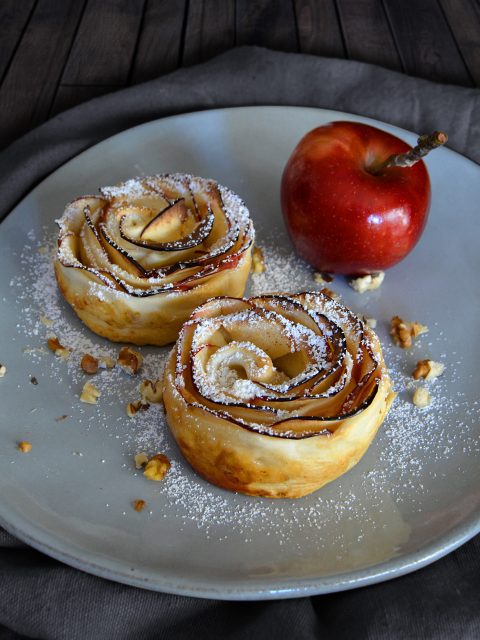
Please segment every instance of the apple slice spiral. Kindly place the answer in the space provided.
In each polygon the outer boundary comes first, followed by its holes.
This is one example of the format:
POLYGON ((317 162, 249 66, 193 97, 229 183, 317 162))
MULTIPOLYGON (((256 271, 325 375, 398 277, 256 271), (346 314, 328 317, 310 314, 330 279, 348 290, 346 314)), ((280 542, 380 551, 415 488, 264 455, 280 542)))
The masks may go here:
POLYGON ((166 366, 164 380, 164 402, 168 424, 186 459, 206 479, 221 487, 251 495, 294 498, 304 496, 343 474, 359 461, 376 434, 394 397, 378 339, 371 329, 349 310, 323 293, 267 294, 250 299, 218 298, 208 301, 195 310, 183 327, 166 366))
POLYGON ((56 277, 63 295, 84 323, 96 333, 112 340, 142 344, 163 345, 175 340, 181 326, 195 307, 211 297, 226 294, 243 295, 250 267, 254 232, 247 208, 237 195, 213 181, 184 174, 165 174, 152 177, 130 180, 117 186, 100 188, 100 196, 83 196, 70 203, 58 223, 60 228, 55 266, 56 277))

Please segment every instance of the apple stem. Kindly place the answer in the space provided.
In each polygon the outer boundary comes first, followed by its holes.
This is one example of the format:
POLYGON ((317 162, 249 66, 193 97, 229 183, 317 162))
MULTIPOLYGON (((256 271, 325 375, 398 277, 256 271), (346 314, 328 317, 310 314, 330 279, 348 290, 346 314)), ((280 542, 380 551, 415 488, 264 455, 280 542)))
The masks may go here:
POLYGON ((375 169, 374 173, 379 173, 387 168, 394 167, 411 167, 431 151, 436 148, 443 145, 448 141, 448 135, 442 132, 434 131, 433 133, 420 136, 417 141, 417 145, 405 153, 392 155, 375 169))

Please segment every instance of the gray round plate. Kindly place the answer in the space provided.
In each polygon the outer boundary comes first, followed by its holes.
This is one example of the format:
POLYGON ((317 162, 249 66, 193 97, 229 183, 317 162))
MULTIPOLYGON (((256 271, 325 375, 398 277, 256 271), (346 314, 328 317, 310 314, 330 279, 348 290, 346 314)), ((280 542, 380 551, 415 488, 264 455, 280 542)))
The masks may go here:
MULTIPOLYGON (((0 523, 19 538, 50 555, 88 572, 144 588, 195 596, 231 599, 285 598, 342 590, 388 579, 422 567, 462 544, 480 530, 480 411, 478 400, 480 253, 478 249, 478 204, 480 200, 480 169, 474 163, 447 149, 437 150, 427 160, 433 184, 433 201, 428 225, 420 243, 404 262, 389 271, 381 289, 361 297, 337 277, 331 285, 354 310, 374 317, 400 394, 387 420, 365 457, 351 472, 306 499, 290 501, 249 498, 217 489, 197 477, 186 465, 168 434, 157 407, 132 420, 125 415, 126 402, 136 398, 138 382, 115 370, 94 377, 103 394, 96 407, 79 403, 78 396, 86 377, 79 370, 78 357, 87 350, 116 354, 119 349, 86 330, 56 293, 45 243, 52 247, 56 232, 54 222, 70 199, 136 175, 181 171, 214 178, 237 192, 246 200, 267 258, 267 273, 252 278, 252 291, 316 289, 310 268, 293 257, 280 214, 279 183, 284 164, 302 134, 316 126, 338 118, 368 122, 414 143, 414 134, 360 117, 316 109, 281 107, 253 107, 193 113, 152 122, 112 137, 71 160, 36 187, 0 226, 1 359, 8 371, 0 381, 0 523), (434 404, 422 411, 412 406, 410 373, 417 359, 439 359, 447 366, 444 376, 430 386, 434 404), (429 330, 408 353, 391 346, 387 323, 394 314, 429 325, 429 330), (133 453, 166 451, 174 464, 164 483, 149 482, 134 469, 133 453), (45 349, 45 335, 52 330, 75 351, 66 363, 45 349), (33 442, 32 452, 23 455, 15 448, 20 438, 33 442), (147 508, 138 514, 130 504, 137 497, 146 500, 147 508)), ((159 378, 166 349, 141 349, 146 356, 145 375, 159 378)))

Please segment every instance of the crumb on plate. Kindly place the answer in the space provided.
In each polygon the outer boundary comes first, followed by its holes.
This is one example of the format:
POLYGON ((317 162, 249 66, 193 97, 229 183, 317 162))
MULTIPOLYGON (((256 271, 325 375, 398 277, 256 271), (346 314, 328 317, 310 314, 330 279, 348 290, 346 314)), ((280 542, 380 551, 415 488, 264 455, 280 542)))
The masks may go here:
POLYGON ((137 374, 142 364, 143 360, 143 356, 138 352, 134 350, 129 347, 123 347, 120 351, 118 356, 117 363, 119 367, 127 373, 131 375, 137 374))
POLYGON ((132 504, 133 507, 136 512, 140 512, 145 508, 146 504, 145 500, 141 499, 136 499, 138 500, 134 500, 132 504))
POLYGON ((148 457, 144 452, 140 452, 134 456, 134 460, 136 469, 141 469, 146 465, 148 461, 148 457))
POLYGON ((141 396, 142 402, 146 404, 149 403, 158 403, 162 402, 163 394, 163 387, 162 380, 158 379, 153 381, 146 379, 140 383, 139 389, 141 396))
POLYGON ((88 404, 97 404, 97 399, 101 396, 101 392, 90 382, 86 382, 83 387, 80 397, 81 401, 88 404))
POLYGON ((47 338, 47 344, 49 349, 54 352, 56 356, 61 358, 66 359, 70 356, 71 350, 60 343, 56 335, 52 335, 47 338))
POLYGON ((418 387, 415 391, 413 395, 413 404, 420 408, 424 408, 430 405, 432 401, 431 395, 429 391, 424 387, 418 387))
POLYGON ((93 356, 87 353, 85 353, 82 357, 80 362, 80 366, 83 372, 89 374, 94 374, 98 371, 99 365, 99 360, 93 356))
POLYGON ((424 360, 418 361, 415 369, 412 374, 412 377, 416 380, 421 378, 427 380, 432 380, 438 377, 443 374, 446 366, 442 363, 426 359, 428 360, 424 360))
POLYGON ((379 272, 374 274, 370 274, 350 279, 349 284, 354 290, 361 294, 370 291, 374 290, 380 287, 383 281, 385 276, 385 272, 379 272))
POLYGON ((144 475, 147 479, 155 481, 159 481, 163 480, 166 475, 171 467, 171 463, 166 455, 160 453, 156 455, 149 459, 145 466, 144 471, 144 475))
POLYGON ((390 334, 392 337, 394 343, 398 346, 405 349, 411 348, 414 338, 428 331, 428 327, 417 322, 409 322, 404 320, 398 316, 394 316, 391 320, 390 334))

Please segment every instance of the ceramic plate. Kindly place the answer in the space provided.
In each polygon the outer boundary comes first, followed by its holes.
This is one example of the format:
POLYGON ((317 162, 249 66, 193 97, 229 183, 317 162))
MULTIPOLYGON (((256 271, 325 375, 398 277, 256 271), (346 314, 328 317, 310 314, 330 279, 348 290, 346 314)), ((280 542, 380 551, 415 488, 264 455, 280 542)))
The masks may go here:
MULTIPOLYGON (((133 176, 180 171, 211 177, 233 189, 246 200, 267 258, 267 272, 251 278, 250 291, 318 289, 309 267, 294 257, 284 229, 279 206, 279 183, 283 166, 300 137, 313 127, 337 119, 369 122, 414 143, 414 134, 357 116, 308 108, 256 107, 201 112, 155 121, 114 136, 74 158, 36 187, 1 224, 0 240, 1 359, 8 371, 0 381, 0 522, 7 530, 45 553, 93 574, 149 589, 211 598, 244 599, 295 597, 350 588, 384 580, 418 569, 456 548, 480 530, 480 408, 478 400, 480 253, 478 249, 478 204, 480 200, 480 168, 447 148, 435 151, 427 160, 433 187, 432 209, 426 231, 412 254, 388 273, 381 289, 360 296, 340 277, 330 284, 355 311, 374 318, 399 395, 390 414, 365 457, 351 472, 307 498, 292 501, 249 498, 217 489, 196 476, 185 463, 167 431, 158 405, 130 420, 125 413, 126 402, 138 398, 138 381, 115 369, 96 375, 95 383, 103 393, 96 407, 78 402, 86 376, 79 371, 79 357, 86 352, 115 355, 119 348, 97 337, 82 326, 56 292, 50 257, 57 229, 54 222, 70 199, 133 176), (427 357, 445 363, 445 374, 430 386, 433 404, 422 411, 410 402, 415 385, 409 377, 416 361, 427 357), (387 325, 394 314, 428 325, 429 329, 408 353, 391 345, 387 325), (172 459, 172 470, 162 484, 148 481, 135 468, 132 457, 139 451, 165 453, 172 459), (50 331, 74 351, 66 362, 44 347, 50 331), (28 440, 34 446, 28 455, 16 450, 18 440, 28 440), (133 499, 145 499, 147 507, 140 514, 131 507, 133 499)), ((144 377, 159 378, 167 349, 145 348, 144 377)))

